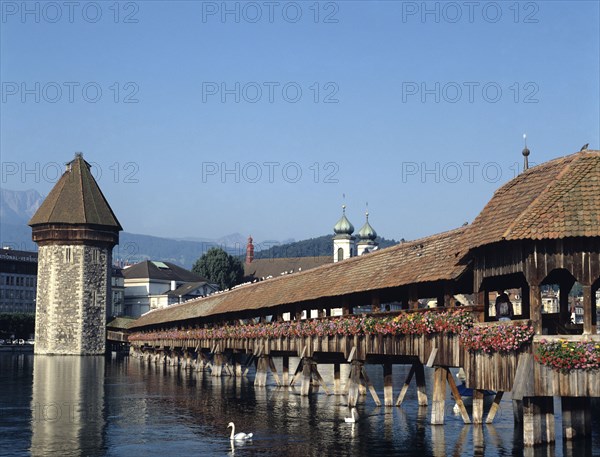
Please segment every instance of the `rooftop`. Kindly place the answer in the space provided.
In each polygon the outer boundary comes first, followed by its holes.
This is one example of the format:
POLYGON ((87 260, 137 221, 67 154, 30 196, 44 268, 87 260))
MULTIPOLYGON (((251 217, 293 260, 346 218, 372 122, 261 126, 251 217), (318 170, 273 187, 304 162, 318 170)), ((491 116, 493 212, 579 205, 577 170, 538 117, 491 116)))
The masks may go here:
POLYGON ((82 154, 76 154, 75 158, 67 164, 67 169, 53 188, 29 222, 30 226, 45 224, 59 224, 92 225, 104 226, 122 230, 121 226, 97 184, 90 170, 91 165, 83 159, 82 154))

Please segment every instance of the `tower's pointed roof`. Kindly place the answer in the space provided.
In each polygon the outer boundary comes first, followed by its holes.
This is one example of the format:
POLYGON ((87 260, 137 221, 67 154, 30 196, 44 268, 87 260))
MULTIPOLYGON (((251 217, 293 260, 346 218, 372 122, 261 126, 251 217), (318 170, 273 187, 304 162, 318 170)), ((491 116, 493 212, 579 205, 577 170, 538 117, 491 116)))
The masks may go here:
POLYGON ((351 235, 354 231, 354 227, 347 218, 345 214, 345 205, 342 205, 343 211, 342 216, 334 226, 334 233, 337 235, 351 235))
POLYGON ((367 240, 373 241, 377 238, 377 234, 376 232, 370 224, 368 218, 370 213, 366 212, 366 221, 365 223, 359 231, 358 234, 359 238, 363 241, 369 241, 367 240))
POLYGON ((31 227, 43 224, 57 224, 94 225, 112 227, 118 230, 122 230, 121 226, 94 178, 90 170, 91 165, 84 160, 81 153, 77 153, 74 159, 67 164, 67 169, 28 223, 31 227))

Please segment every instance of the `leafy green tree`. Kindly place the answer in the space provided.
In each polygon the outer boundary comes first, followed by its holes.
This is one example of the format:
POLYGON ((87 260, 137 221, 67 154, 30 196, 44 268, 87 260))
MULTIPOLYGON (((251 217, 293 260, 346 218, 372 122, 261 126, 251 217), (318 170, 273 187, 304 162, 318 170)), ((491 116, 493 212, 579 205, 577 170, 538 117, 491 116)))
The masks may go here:
POLYGON ((222 290, 226 289, 241 283, 244 275, 244 269, 241 260, 230 255, 222 249, 214 247, 207 251, 202 257, 197 260, 192 269, 193 272, 209 280, 210 282, 218 284, 222 290))

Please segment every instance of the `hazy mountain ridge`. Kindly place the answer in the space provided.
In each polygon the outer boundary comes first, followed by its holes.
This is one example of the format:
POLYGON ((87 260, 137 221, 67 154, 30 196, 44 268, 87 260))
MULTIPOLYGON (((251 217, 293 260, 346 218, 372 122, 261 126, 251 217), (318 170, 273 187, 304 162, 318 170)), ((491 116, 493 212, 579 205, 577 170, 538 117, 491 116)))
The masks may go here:
MULTIPOLYGON (((113 253, 113 259, 114 263, 129 264, 149 259, 173 262, 187 268, 191 268, 195 261, 212 247, 221 247, 232 255, 237 256, 245 255, 248 237, 236 232, 216 239, 204 238, 185 238, 175 239, 125 232, 121 232, 119 245, 115 246, 113 253)), ((31 239, 31 229, 27 224, 44 199, 36 190, 18 191, 1 189, 0 200, 0 243, 2 247, 9 247, 16 250, 37 251, 37 246, 31 239)), ((269 247, 280 244, 278 241, 270 240, 254 244, 257 252, 264 246, 269 247)))

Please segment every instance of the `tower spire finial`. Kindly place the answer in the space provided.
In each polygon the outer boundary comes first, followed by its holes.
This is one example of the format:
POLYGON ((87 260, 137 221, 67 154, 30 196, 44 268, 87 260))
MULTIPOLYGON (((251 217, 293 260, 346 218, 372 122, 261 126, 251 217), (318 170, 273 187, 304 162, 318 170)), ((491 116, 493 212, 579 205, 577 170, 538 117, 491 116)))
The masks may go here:
POLYGON ((525 171, 529 168, 528 157, 530 155, 530 151, 527 147, 527 135, 523 133, 524 144, 524 148, 522 152, 523 157, 524 155, 524 160, 523 171, 525 171))

